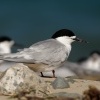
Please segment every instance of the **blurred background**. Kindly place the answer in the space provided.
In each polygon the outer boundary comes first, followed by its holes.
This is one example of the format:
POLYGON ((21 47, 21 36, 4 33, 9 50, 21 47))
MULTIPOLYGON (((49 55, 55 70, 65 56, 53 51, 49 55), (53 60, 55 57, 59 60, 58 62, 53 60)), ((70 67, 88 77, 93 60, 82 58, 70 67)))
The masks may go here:
MULTIPOLYGON (((54 0, 8 0, 10 1, 5 0, 1 0, 0 3, 0 36, 4 36, 5 35, 10 37, 16 41, 18 43, 25 45, 25 47, 27 47, 38 41, 46 39, 51 37, 53 33, 60 29, 65 28, 72 30, 77 36, 89 42, 89 44, 87 44, 73 43, 73 47, 69 58, 70 61, 75 61, 79 59, 80 57, 87 56, 89 55, 91 51, 96 50, 100 50, 100 46, 99 48, 100 42, 100 0, 54 0)), ((14 49, 13 52, 16 52, 14 49)))

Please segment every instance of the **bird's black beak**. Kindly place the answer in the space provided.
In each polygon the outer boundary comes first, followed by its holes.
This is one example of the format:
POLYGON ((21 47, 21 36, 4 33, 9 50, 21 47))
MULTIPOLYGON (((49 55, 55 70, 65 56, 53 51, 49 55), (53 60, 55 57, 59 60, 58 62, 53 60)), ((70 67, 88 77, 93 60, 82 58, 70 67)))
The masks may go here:
POLYGON ((24 48, 24 45, 16 43, 13 44, 15 45, 12 45, 18 48, 24 48))
POLYGON ((82 39, 75 37, 77 38, 72 39, 79 42, 88 43, 88 42, 82 39))

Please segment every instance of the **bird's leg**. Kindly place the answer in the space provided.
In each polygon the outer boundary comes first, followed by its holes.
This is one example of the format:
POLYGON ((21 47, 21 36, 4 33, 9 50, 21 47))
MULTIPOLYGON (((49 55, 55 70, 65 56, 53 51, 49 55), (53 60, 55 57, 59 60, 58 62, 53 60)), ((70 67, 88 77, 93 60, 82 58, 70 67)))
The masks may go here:
POLYGON ((41 71, 41 77, 44 77, 43 73, 41 71))
POLYGON ((55 77, 55 70, 52 70, 53 76, 54 79, 55 77))

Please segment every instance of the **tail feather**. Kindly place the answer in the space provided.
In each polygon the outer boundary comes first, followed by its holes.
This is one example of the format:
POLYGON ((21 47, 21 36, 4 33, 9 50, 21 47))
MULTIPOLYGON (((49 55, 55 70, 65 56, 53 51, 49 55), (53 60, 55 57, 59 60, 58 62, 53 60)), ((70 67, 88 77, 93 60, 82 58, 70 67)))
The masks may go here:
POLYGON ((36 62, 32 59, 28 59, 30 60, 27 59, 27 60, 22 56, 24 55, 22 55, 18 53, 14 53, 10 54, 0 55, 0 60, 8 61, 12 62, 21 63, 31 63, 36 62))
POLYGON ((18 54, 16 53, 11 53, 13 54, 8 54, 0 55, 0 60, 10 61, 14 61, 15 60, 13 59, 18 57, 18 54))

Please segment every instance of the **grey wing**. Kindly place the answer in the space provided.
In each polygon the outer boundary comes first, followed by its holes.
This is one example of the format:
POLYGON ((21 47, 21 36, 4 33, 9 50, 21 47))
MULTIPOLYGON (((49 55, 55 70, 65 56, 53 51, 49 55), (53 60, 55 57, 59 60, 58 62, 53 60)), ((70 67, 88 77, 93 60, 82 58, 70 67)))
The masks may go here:
POLYGON ((42 63, 49 64, 53 63, 52 64, 56 63, 60 63, 64 61, 66 57, 66 49, 64 45, 60 44, 60 43, 53 39, 49 39, 49 40, 42 41, 34 44, 30 47, 23 50, 17 53, 8 55, 5 55, 4 58, 6 60, 18 62, 31 63, 42 63))

